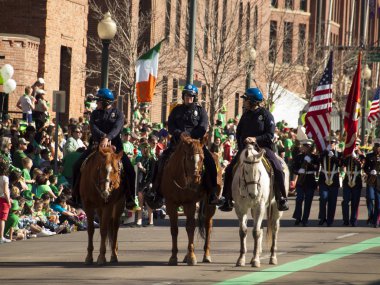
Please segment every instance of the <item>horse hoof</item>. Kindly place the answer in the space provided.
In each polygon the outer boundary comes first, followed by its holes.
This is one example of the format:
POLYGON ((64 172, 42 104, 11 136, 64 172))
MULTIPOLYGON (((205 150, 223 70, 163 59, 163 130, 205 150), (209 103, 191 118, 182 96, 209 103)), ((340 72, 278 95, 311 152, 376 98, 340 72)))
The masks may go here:
POLYGON ((110 261, 110 263, 118 263, 118 257, 116 256, 111 256, 110 261))
POLYGON ((252 267, 259 268, 261 267, 261 263, 258 261, 253 261, 251 264, 252 267))
POLYGON ((273 265, 277 265, 278 264, 277 259, 276 257, 271 257, 270 260, 269 264, 273 265))
POLYGON ((197 265, 197 260, 194 256, 193 258, 188 258, 187 261, 187 265, 192 266, 197 265))
POLYGON ((236 267, 244 267, 245 265, 245 258, 239 258, 237 262, 236 263, 236 267))
POLYGON ((169 261, 168 265, 171 266, 177 266, 178 265, 178 261, 177 257, 171 257, 169 260, 169 261))
POLYGON ((93 263, 93 258, 88 258, 88 256, 85 260, 85 265, 92 265, 93 263))
POLYGON ((211 263, 212 261, 211 256, 206 256, 206 254, 203 258, 203 261, 201 262, 206 263, 211 263))
POLYGON ((183 263, 187 263, 187 255, 185 255, 183 261, 183 263))
POLYGON ((102 266, 106 264, 106 258, 101 256, 99 256, 97 260, 97 265, 102 266))

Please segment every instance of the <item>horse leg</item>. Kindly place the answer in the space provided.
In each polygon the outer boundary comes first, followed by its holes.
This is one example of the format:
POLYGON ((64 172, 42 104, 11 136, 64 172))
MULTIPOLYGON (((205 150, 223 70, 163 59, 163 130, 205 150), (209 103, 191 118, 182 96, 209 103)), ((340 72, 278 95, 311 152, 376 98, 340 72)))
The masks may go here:
POLYGON ((167 214, 169 215, 170 221, 171 232, 172 240, 172 254, 169 260, 168 266, 169 265, 174 266, 178 265, 178 260, 177 256, 178 252, 178 247, 177 243, 178 237, 178 218, 177 207, 171 203, 167 202, 167 214))
POLYGON ((202 262, 206 263, 210 263, 212 262, 210 252, 210 241, 213 222, 213 220, 212 219, 215 213, 216 207, 214 206, 207 205, 207 201, 205 201, 205 203, 204 207, 206 207, 205 220, 205 231, 206 237, 205 235, 204 252, 203 260, 202 262))
POLYGON ((262 242, 263 230, 261 229, 262 221, 264 216, 265 210, 265 205, 264 201, 260 201, 259 206, 254 210, 252 210, 252 215, 254 220, 256 221, 253 229, 252 233, 254 240, 254 245, 253 256, 251 262, 252 267, 257 267, 258 269, 261 265, 260 260, 260 253, 262 250, 262 242))
POLYGON ((272 210, 271 208, 272 213, 272 217, 268 219, 268 226, 270 222, 271 224, 272 242, 270 252, 271 250, 271 254, 269 264, 276 265, 278 264, 276 255, 277 247, 277 241, 278 233, 280 225, 280 218, 281 214, 278 210, 276 204, 272 204, 272 210))
POLYGON ((100 244, 100 248, 99 255, 97 260, 97 264, 100 265, 105 265, 106 263, 106 256, 105 258, 106 250, 106 243, 108 231, 109 224, 109 213, 108 208, 100 209, 99 207, 100 230, 101 240, 100 244))
POLYGON ((246 259, 247 245, 246 247, 247 227, 247 219, 248 221, 247 210, 249 209, 246 209, 245 213, 242 213, 240 207, 239 209, 237 204, 235 208, 239 221, 239 226, 240 246, 240 254, 236 263, 236 267, 245 266, 246 259))
POLYGON ((124 207, 124 203, 123 201, 119 201, 113 208, 112 218, 109 231, 111 230, 112 237, 110 237, 111 243, 111 255, 110 262, 113 263, 117 263, 118 261, 118 253, 117 255, 118 247, 118 241, 117 241, 120 222, 120 218, 122 214, 124 207))
POLYGON ((86 207, 86 212, 88 227, 87 225, 88 240, 87 255, 85 260, 85 264, 87 265, 91 265, 93 262, 93 252, 94 248, 93 244, 94 226, 94 209, 89 207, 86 207))
POLYGON ((186 216, 186 229, 188 237, 188 249, 186 257, 186 261, 188 265, 196 265, 197 261, 196 257, 194 253, 194 241, 195 223, 195 219, 196 203, 190 203, 184 205, 184 212, 186 216))

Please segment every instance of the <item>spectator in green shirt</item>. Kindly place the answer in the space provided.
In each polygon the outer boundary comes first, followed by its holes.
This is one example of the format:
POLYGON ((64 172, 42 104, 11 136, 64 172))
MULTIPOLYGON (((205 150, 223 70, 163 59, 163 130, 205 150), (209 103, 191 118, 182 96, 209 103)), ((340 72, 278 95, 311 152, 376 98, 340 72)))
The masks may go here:
POLYGON ((29 142, 27 141, 23 138, 19 138, 18 143, 18 147, 16 151, 14 152, 13 157, 13 165, 18 168, 22 169, 23 168, 22 163, 22 159, 27 157, 27 156, 24 151, 27 149, 27 146, 29 142))

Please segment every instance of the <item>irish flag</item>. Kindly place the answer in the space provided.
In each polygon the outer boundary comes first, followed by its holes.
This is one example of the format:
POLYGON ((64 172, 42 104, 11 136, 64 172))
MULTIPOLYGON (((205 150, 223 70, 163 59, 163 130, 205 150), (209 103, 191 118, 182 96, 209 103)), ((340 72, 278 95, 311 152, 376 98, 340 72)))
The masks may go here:
POLYGON ((158 71, 159 53, 161 46, 162 41, 155 46, 146 53, 139 58, 136 65, 136 90, 137 100, 139 103, 144 102, 150 102, 152 101, 157 79, 158 71))

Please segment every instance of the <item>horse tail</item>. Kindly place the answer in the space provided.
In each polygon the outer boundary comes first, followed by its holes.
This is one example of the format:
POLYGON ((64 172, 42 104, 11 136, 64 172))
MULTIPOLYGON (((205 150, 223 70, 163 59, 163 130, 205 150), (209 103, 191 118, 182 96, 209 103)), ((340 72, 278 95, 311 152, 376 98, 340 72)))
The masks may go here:
POLYGON ((202 238, 202 239, 206 239, 206 222, 205 224, 206 218, 206 207, 208 206, 207 203, 207 196, 206 194, 206 198, 202 199, 199 203, 199 208, 197 218, 197 224, 199 233, 202 238))

